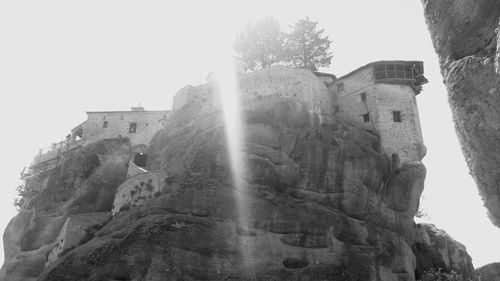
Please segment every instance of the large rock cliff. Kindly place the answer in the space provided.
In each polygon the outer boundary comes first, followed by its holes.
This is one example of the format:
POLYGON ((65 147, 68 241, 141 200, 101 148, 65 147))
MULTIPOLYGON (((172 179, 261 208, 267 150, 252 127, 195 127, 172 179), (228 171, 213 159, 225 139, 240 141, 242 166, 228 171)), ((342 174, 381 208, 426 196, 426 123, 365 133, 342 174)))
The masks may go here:
POLYGON ((498 29, 500 17, 500 2, 495 0, 423 0, 425 15, 435 49, 439 56, 442 74, 448 90, 449 100, 453 115, 457 133, 469 168, 476 182, 493 223, 500 227, 500 75, 500 55, 498 29))
MULTIPOLYGON (((86 235, 72 247, 65 248, 63 240, 69 228, 67 218, 80 214, 110 212, 117 187, 125 178, 131 151, 127 142, 122 140, 106 140, 83 148, 60 164, 51 175, 47 189, 27 200, 23 209, 10 223, 4 235, 6 260, 1 272, 1 280, 145 280, 395 280, 415 280, 415 275, 435 266, 459 269, 466 277, 470 274, 472 265, 464 247, 431 227, 414 225, 413 219, 423 187, 425 168, 420 162, 396 167, 381 151, 378 138, 369 132, 353 127, 334 117, 325 120, 303 100, 288 96, 294 89, 283 89, 283 94, 261 95, 253 89, 243 103, 244 144, 242 150, 245 167, 242 172, 244 189, 234 187, 229 165, 223 116, 217 101, 217 88, 211 84, 189 89, 190 102, 173 114, 171 122, 154 137, 148 152, 148 170, 163 170, 168 176, 168 183, 143 207, 123 209, 111 220, 82 229, 86 235)), ((310 96, 327 91, 321 81, 305 70, 297 70, 295 81, 288 86, 307 84, 310 96)), ((262 75, 268 78, 277 74, 270 70, 262 75)))

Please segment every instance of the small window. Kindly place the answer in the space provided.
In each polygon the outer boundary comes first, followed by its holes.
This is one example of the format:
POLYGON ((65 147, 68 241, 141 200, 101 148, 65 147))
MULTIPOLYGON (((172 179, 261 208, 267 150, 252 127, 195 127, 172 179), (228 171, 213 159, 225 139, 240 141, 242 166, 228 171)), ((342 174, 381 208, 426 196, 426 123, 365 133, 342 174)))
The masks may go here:
POLYGON ((362 102, 366 102, 366 92, 364 92, 360 94, 360 98, 362 102))
POLYGON ((107 128, 108 126, 108 121, 104 121, 102 126, 103 128, 107 128))
POLYGON ((365 123, 370 121, 369 113, 364 114, 362 115, 363 119, 363 120, 365 123))
POLYGON ((337 113, 339 112, 339 107, 340 106, 336 105, 334 107, 334 112, 337 113))
POLYGON ((147 167, 147 154, 145 153, 136 153, 133 160, 134 164, 135 164, 140 167, 145 168, 147 167))
POLYGON ((339 92, 344 91, 344 84, 345 83, 341 82, 337 84, 337 88, 339 92))
POLYGON ((401 122, 401 112, 399 111, 392 111, 393 117, 393 122, 401 122))
POLYGON ((133 122, 135 123, 129 123, 129 133, 136 133, 137 129, 137 123, 133 122))

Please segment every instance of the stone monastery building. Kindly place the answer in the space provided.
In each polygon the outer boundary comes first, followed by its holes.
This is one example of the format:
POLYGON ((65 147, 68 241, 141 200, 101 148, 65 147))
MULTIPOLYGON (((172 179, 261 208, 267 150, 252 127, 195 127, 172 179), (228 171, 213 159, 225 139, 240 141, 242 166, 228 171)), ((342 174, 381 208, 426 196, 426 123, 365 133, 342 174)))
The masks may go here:
MULTIPOLYGON (((365 65, 339 78, 332 74, 324 73, 315 73, 302 69, 272 68, 239 75, 239 89, 244 104, 250 104, 254 101, 273 96, 293 98, 303 103, 313 117, 311 122, 318 124, 330 123, 336 118, 359 128, 365 129, 379 137, 382 151, 396 167, 421 161, 426 152, 422 137, 416 99, 427 79, 423 75, 423 63, 419 61, 379 61, 365 65)), ((169 178, 165 171, 146 171, 147 150, 154 135, 169 122, 171 111, 148 111, 141 107, 134 107, 129 111, 111 111, 87 112, 87 120, 74 128, 64 141, 52 144, 48 149, 41 149, 29 167, 22 172, 26 190, 37 193, 47 188, 49 177, 58 164, 70 157, 77 148, 100 140, 114 138, 128 138, 131 144, 133 154, 128 166, 127 178, 116 190, 112 211, 85 215, 73 215, 67 219, 47 259, 47 264, 55 261, 62 252, 80 243, 83 238, 82 230, 103 222, 117 215, 123 210, 140 207, 160 194, 168 186, 169 178)), ((207 106, 215 108, 221 107, 214 80, 196 87, 186 86, 174 96, 173 111, 181 110, 186 104, 197 103, 202 107, 207 106)))
POLYGON ((74 128, 64 141, 54 143, 49 147, 44 149, 40 149, 38 154, 28 168, 23 171, 22 177, 26 182, 26 186, 35 191, 40 191, 46 187, 48 182, 48 176, 53 169, 68 155, 73 151, 89 143, 95 142, 99 140, 113 138, 129 138, 134 152, 145 152, 154 134, 164 127, 170 116, 171 112, 167 110, 161 111, 147 111, 142 107, 132 107, 130 111, 115 111, 87 112, 87 120, 74 128))
POLYGON ((155 133, 165 126, 171 111, 147 111, 142 107, 132 107, 130 111, 115 111, 87 112, 88 118, 86 121, 71 130, 70 143, 78 139, 82 139, 89 143, 108 138, 120 138, 125 137, 129 139, 133 147, 141 145, 148 146, 155 133))
MULTIPOLYGON (((264 96, 276 95, 295 98, 307 103, 310 111, 316 114, 321 122, 328 122, 329 117, 336 116, 352 125, 363 128, 377 135, 380 139, 383 151, 386 155, 401 164, 419 161, 424 157, 426 150, 422 137, 416 99, 427 79, 423 75, 423 63, 419 61, 378 61, 363 66, 339 78, 332 74, 315 72, 315 76, 321 80, 326 87, 320 86, 316 83, 301 83, 301 81, 311 81, 311 71, 280 68, 266 69, 252 73, 240 74, 240 89, 245 100, 250 100, 253 95, 264 96)), ((68 152, 89 143, 108 138, 129 138, 134 152, 145 153, 153 136, 168 123, 171 111, 148 111, 141 107, 132 107, 130 111, 109 111, 87 112, 87 120, 74 128, 64 141, 57 143, 46 149, 41 149, 28 169, 23 170, 23 178, 32 190, 41 190, 45 188, 48 180, 47 175, 68 152)), ((188 86, 181 89, 173 98, 174 111, 199 98, 199 93, 209 95, 214 81, 196 87, 188 86)))
POLYGON ((418 61, 379 61, 364 66, 350 73, 339 78, 336 82, 336 103, 334 107, 334 114, 355 126, 361 127, 378 135, 385 154, 392 157, 398 157, 401 162, 420 161, 427 152, 423 142, 417 105, 416 96, 422 91, 422 84, 429 82, 423 75, 423 63, 418 61))

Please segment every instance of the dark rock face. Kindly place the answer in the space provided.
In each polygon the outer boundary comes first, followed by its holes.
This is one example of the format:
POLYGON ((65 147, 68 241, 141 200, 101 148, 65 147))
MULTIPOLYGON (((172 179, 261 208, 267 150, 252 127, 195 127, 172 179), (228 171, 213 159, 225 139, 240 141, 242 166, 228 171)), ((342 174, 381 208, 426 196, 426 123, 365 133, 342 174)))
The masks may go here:
POLYGON ((247 166, 244 172, 246 188, 240 196, 245 198, 247 213, 244 220, 239 215, 239 208, 228 165, 224 126, 219 111, 211 108, 203 110, 195 103, 188 106, 174 116, 171 124, 156 136, 148 153, 150 169, 162 169, 174 177, 168 194, 163 193, 147 208, 123 212, 99 231, 94 239, 70 252, 50 270, 45 271, 40 280, 133 280, 139 276, 149 280, 251 280, 328 280, 413 280, 415 259, 407 240, 413 236, 413 219, 426 170, 421 164, 390 172, 391 164, 380 151, 377 138, 369 133, 346 125, 339 121, 323 126, 313 123, 314 118, 300 102, 287 98, 270 97, 255 103, 245 110, 246 142, 243 150, 247 166))
POLYGON ((476 274, 478 277, 480 281, 493 281, 500 280, 500 263, 491 263, 477 269, 476 270, 476 274))
MULTIPOLYGON (((53 216, 33 215, 34 211, 21 212, 12 222, 5 234, 6 248, 12 247, 2 271, 5 280, 94 280, 335 280, 414 280, 419 261, 414 255, 425 259, 428 255, 416 250, 415 242, 448 251, 448 244, 434 247, 441 238, 427 239, 415 228, 413 219, 423 187, 425 169, 422 164, 405 165, 396 170, 381 150, 377 137, 363 130, 352 127, 339 120, 321 124, 302 102, 286 97, 271 96, 251 101, 244 106, 245 143, 241 149, 246 166, 242 170, 243 188, 235 188, 231 176, 222 114, 218 108, 206 102, 211 98, 204 96, 175 112, 170 123, 154 137, 148 153, 148 170, 164 170, 169 176, 169 186, 142 208, 133 208, 121 212, 80 244, 60 255, 52 264, 45 266, 46 257, 66 215, 94 211, 111 210, 107 191, 95 196, 99 186, 111 192, 123 178, 131 151, 129 147, 114 144, 114 153, 96 152, 94 148, 85 148, 86 153, 97 153, 99 161, 92 157, 75 160, 85 164, 84 176, 69 188, 80 190, 69 195, 69 199, 59 207, 49 199, 43 205, 35 196, 29 210, 48 209, 53 216), (38 231, 39 235, 29 235, 43 222, 44 231, 38 231)), ((451 267, 456 264, 453 257, 449 257, 451 267)))
POLYGON ((0 272, 0 279, 5 280, 36 280, 45 267, 47 257, 67 217, 71 215, 93 212, 105 212, 111 210, 114 196, 117 186, 126 178, 128 158, 130 153, 130 146, 127 140, 106 140, 89 145, 70 156, 51 173, 47 187, 41 192, 30 196, 26 199, 23 207, 17 216, 11 220, 4 233, 3 237, 5 253, 5 262, 0 272))
POLYGON ((499 66, 500 52, 498 51, 496 30, 499 24, 500 16, 500 2, 493 0, 423 0, 426 19, 436 51, 439 55, 442 75, 448 90, 450 104, 454 118, 457 133, 470 170, 477 184, 492 221, 496 225, 500 227, 500 94, 500 85, 499 66))
POLYGON ((454 270, 462 276, 466 280, 472 280, 474 273, 474 269, 471 257, 467 254, 465 246, 455 240, 442 230, 438 229, 433 225, 427 224, 418 224, 415 229, 416 234, 412 248, 417 260, 417 266, 415 272, 416 279, 420 278, 422 274, 431 269, 436 269, 440 268, 446 271, 454 270))

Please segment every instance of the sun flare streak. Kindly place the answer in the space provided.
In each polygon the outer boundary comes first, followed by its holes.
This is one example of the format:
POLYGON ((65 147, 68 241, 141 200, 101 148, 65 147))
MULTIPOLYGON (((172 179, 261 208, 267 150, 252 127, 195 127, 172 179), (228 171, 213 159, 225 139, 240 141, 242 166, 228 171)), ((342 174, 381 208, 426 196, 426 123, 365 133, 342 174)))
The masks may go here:
MULTIPOLYGON (((234 196, 238 213, 238 223, 237 227, 245 231, 250 221, 246 183, 244 176, 244 171, 246 170, 245 159, 243 154, 244 144, 244 124, 242 118, 241 96, 239 88, 234 58, 230 56, 228 58, 221 60, 220 65, 216 73, 216 79, 222 108, 225 127, 226 141, 230 164, 232 181, 234 188, 234 196)), ((240 242, 243 260, 243 264, 246 268, 250 260, 251 246, 243 237, 240 242)))
MULTIPOLYGON (((236 188, 237 198, 241 197, 245 191, 244 186, 243 172, 245 168, 242 150, 244 138, 243 133, 243 125, 241 113, 240 96, 238 87, 236 74, 232 60, 228 60, 224 68, 217 72, 217 82, 223 113, 225 128, 227 148, 228 151, 232 177, 232 181, 236 188)), ((240 214, 240 218, 245 215, 247 214, 240 214)))

